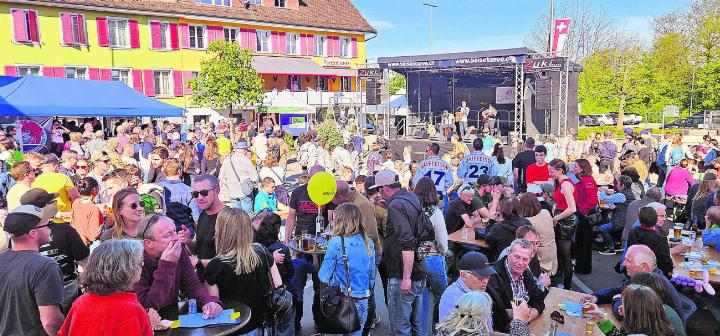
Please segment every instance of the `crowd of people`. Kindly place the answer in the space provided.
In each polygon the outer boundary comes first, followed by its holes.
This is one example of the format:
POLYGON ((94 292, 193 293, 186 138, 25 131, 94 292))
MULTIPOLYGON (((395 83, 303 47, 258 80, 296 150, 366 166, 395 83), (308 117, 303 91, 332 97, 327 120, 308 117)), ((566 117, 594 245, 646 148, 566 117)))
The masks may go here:
POLYGON ((258 336, 266 331, 292 336, 301 330, 306 284, 310 276, 314 294, 329 286, 337 286, 355 305, 362 328, 348 335, 367 335, 379 324, 377 284, 389 313, 389 331, 397 335, 489 335, 494 332, 530 335, 529 323, 542 315, 550 287, 573 289, 573 274, 593 273, 593 253, 624 255, 616 270, 627 274, 627 280, 585 297, 595 321, 606 335, 685 335, 688 319, 698 307, 668 280, 673 268, 671 254, 684 252, 684 246, 669 246, 667 233, 674 221, 700 233, 707 246, 720 242, 719 152, 717 140, 707 137, 697 146, 687 147, 680 134, 663 134, 660 143, 648 132, 629 132, 619 142, 612 131, 583 140, 548 135, 544 144, 531 137, 512 137, 505 143, 485 132, 467 144, 455 137, 446 151, 437 143, 429 143, 419 160, 410 146, 397 153, 348 128, 341 129, 343 143, 331 146, 312 128, 294 139, 268 119, 256 127, 241 120, 235 128, 227 125, 120 122, 110 129, 104 128, 93 118, 78 126, 54 119, 46 152, 20 153, 13 128, 0 133, 0 156, 4 173, 2 227, 7 236, 0 239, 0 296, 6 298, 0 316, 0 335, 150 334, 170 326, 161 316, 182 301, 195 300, 205 319, 217 316, 229 302, 242 302, 253 311, 249 322, 237 333, 258 336), (335 196, 326 206, 313 203, 307 181, 323 171, 336 176, 335 196), (301 235, 315 236, 329 234, 324 259, 289 249, 292 239, 301 235), (292 294, 292 306, 281 310, 267 305, 267 294, 283 286, 292 294), (467 229, 488 245, 484 248, 449 241, 449 234, 467 229), (619 325, 614 325, 596 306, 611 303, 619 325))

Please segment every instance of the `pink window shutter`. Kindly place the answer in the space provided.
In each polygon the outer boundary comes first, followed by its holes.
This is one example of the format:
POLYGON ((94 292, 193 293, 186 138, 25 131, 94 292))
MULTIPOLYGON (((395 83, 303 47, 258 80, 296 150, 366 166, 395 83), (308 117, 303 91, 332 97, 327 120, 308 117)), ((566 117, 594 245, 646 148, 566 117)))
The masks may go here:
POLYGON ((155 96, 154 77, 154 71, 152 70, 145 70, 143 71, 144 77, 144 82, 145 94, 148 96, 155 96))
POLYGON ((64 67, 54 67, 53 69, 54 77, 59 78, 65 78, 66 76, 64 67))
POLYGON ((28 42, 28 36, 27 32, 25 28, 25 14, 24 10, 20 9, 14 9, 11 13, 13 21, 13 34, 15 42, 28 42))
POLYGON ((62 37, 62 41, 64 45, 69 45, 73 43, 72 24, 72 18, 75 14, 67 13, 62 13, 60 17, 61 25, 62 37))
POLYGON ((326 45, 327 51, 326 49, 326 54, 328 57, 332 57, 335 56, 334 51, 335 51, 334 46, 334 37, 332 36, 327 36, 326 39, 326 45))
POLYGON ((257 49, 257 34, 255 29, 248 29, 249 43, 248 48, 250 48, 254 53, 257 49))
POLYGON ((182 72, 183 82, 183 92, 185 95, 189 95, 193 93, 193 91, 190 87, 189 82, 190 79, 192 79, 192 72, 190 71, 184 71, 182 72))
POLYGON ((181 47, 183 49, 189 49, 190 45, 189 26, 189 25, 185 23, 181 23, 179 27, 180 27, 181 47))
POLYGON ((40 42, 39 33, 37 16, 37 12, 32 10, 27 11, 28 16, 29 34, 29 40, 33 42, 40 42))
POLYGON ((275 54, 279 53, 279 33, 276 31, 271 31, 271 51, 274 55, 275 54))
POLYGON ((160 23, 158 22, 150 22, 150 28, 151 44, 151 48, 154 49, 160 49, 162 48, 161 41, 162 38, 160 28, 160 23))
POLYGON ((75 14, 77 15, 78 27, 78 32, 79 42, 81 45, 85 45, 87 41, 86 38, 85 18, 84 15, 80 14, 75 14))
POLYGON ((108 81, 113 79, 112 78, 111 69, 100 69, 100 80, 108 81))
POLYGON ((215 41, 216 40, 220 39, 224 39, 224 32, 223 27, 219 26, 207 26, 208 45, 215 41))
POLYGON ((107 23, 107 19, 103 17, 98 17, 97 19, 96 17, 96 22, 98 38, 98 42, 99 46, 104 47, 109 47, 108 27, 107 23))
POLYGON ((89 79, 92 80, 99 80, 100 78, 100 69, 98 68, 89 68, 89 79))
POLYGON ((358 57, 357 43, 357 39, 356 38, 352 38, 351 41, 351 56, 354 58, 358 57))
POLYGON ((340 57, 341 55, 341 48, 340 37, 338 36, 334 36, 334 56, 336 57, 340 57))
POLYGON ((311 56, 314 55, 314 47, 315 49, 314 42, 314 35, 310 34, 307 34, 306 38, 307 42, 307 55, 311 56))
POLYGON ((300 34, 300 47, 299 54, 302 55, 307 55, 306 42, 306 35, 304 34, 300 34))
POLYGON ((53 67, 50 67, 46 66, 42 68, 42 76, 47 77, 54 77, 54 74, 53 67))
POLYGON ((130 44, 131 48, 140 48, 139 29, 137 20, 128 20, 128 24, 130 33, 130 44))
POLYGON ((18 76, 18 71, 16 66, 4 66, 4 74, 7 76, 18 76))
POLYGON ((184 92, 183 87, 183 72, 178 70, 174 70, 172 73, 174 86, 174 95, 177 97, 182 97, 184 92))
POLYGON ((282 54, 286 54, 287 52, 286 38, 286 34, 285 32, 281 32, 280 31, 278 41, 279 39, 279 53, 282 54))
POLYGON ((174 23, 169 24, 170 31, 171 49, 176 50, 180 49, 179 48, 179 38, 178 25, 174 23))
POLYGON ((143 81, 142 70, 136 69, 137 70, 132 70, 132 88, 140 92, 143 92, 143 81))

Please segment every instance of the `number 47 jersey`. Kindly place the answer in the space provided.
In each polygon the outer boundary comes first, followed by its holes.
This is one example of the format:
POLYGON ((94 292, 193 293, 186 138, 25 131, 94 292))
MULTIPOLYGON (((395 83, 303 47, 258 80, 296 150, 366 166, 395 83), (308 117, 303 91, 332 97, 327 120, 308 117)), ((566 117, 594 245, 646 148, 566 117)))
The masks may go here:
POLYGON ((489 176, 495 176, 495 172, 493 158, 486 155, 481 152, 471 152, 463 157, 458 167, 457 176, 460 178, 464 179, 465 183, 474 183, 480 175, 485 174, 489 176))
POLYGON ((432 179, 438 192, 442 194, 446 194, 448 189, 453 185, 453 173, 450 165, 439 157, 433 156, 425 159, 418 164, 418 170, 412 180, 416 184, 422 177, 427 176, 432 179))

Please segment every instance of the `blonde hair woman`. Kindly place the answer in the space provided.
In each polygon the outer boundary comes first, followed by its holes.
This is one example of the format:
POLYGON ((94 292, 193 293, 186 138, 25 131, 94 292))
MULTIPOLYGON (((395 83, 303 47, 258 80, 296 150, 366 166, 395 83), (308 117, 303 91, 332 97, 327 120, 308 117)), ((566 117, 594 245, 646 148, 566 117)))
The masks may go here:
MULTIPOLYGON (((319 280, 332 286, 338 286, 343 294, 354 299, 360 321, 361 326, 365 325, 367 319, 368 305, 368 298, 371 294, 370 283, 375 274, 375 260, 374 245, 365 232, 362 224, 361 213, 357 206, 349 203, 344 203, 337 207, 333 214, 334 222, 332 233, 332 237, 328 242, 326 254, 318 274, 319 280), (344 254, 347 258, 343 258, 344 254)), ((359 330, 346 335, 362 335, 362 328, 359 330)))
MULTIPOLYGON (((494 335, 491 324, 492 300, 486 292, 472 291, 461 296, 457 303, 456 308, 445 317, 437 327, 437 336, 483 336, 494 335)), ((513 307, 513 319, 510 325, 510 336, 522 336, 530 334, 527 324, 529 309, 526 302, 522 301, 521 305, 513 307)))
POLYGON ((264 300, 264 296, 272 288, 280 286, 282 282, 278 269, 274 262, 272 253, 261 244, 253 243, 253 231, 248 214, 244 210, 237 208, 225 208, 218 213, 215 228, 215 241, 217 256, 209 261, 202 276, 209 294, 218 297, 222 300, 231 300, 241 302, 249 306, 252 312, 250 320, 243 328, 239 330, 239 334, 255 333, 257 329, 261 328, 266 315, 264 300))
POLYGON ((141 203, 139 195, 135 189, 127 188, 118 191, 113 197, 110 213, 114 225, 111 229, 104 232, 99 240, 104 241, 110 239, 137 238, 138 234, 138 225, 143 215, 143 207, 141 203))

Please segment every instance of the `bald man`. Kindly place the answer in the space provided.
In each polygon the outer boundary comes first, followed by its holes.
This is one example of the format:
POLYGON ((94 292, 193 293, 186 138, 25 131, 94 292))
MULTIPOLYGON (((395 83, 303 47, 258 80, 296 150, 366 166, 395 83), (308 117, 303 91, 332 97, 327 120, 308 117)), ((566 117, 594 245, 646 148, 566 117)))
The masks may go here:
MULTIPOLYGON (((319 211, 319 206, 310 199, 308 192, 308 185, 306 184, 296 188, 292 193, 288 206, 288 215, 285 226, 285 234, 284 238, 285 244, 289 244, 293 234, 298 235, 304 230, 313 235, 316 233, 316 221, 319 211)), ((316 165, 309 169, 308 174, 308 182, 315 174, 326 171, 324 166, 316 165)), ((327 216, 325 214, 323 226, 327 223, 327 216)))

